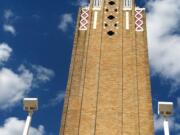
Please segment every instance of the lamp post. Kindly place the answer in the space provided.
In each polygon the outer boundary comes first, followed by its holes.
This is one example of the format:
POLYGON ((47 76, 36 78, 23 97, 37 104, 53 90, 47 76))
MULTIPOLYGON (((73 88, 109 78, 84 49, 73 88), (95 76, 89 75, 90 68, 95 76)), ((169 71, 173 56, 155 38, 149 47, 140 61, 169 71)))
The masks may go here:
POLYGON ((24 110, 28 112, 28 114, 25 125, 23 132, 23 135, 28 135, 29 129, 31 124, 32 116, 34 111, 38 110, 38 99, 36 98, 24 98, 23 102, 23 106, 24 110))
POLYGON ((172 114, 173 110, 173 103, 171 102, 158 102, 158 114, 163 117, 164 121, 163 125, 164 123, 164 134, 166 135, 170 135, 169 128, 169 118, 172 114))

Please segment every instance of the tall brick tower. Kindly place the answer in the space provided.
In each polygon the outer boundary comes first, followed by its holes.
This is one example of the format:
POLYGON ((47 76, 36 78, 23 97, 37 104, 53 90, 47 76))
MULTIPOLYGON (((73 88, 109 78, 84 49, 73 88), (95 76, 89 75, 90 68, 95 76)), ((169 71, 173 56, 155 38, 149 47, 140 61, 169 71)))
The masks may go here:
POLYGON ((90 0, 89 6, 80 8, 79 13, 76 30, 72 58, 65 100, 60 135, 154 135, 153 127, 151 95, 148 59, 147 42, 146 24, 145 9, 136 7, 133 0, 90 0))

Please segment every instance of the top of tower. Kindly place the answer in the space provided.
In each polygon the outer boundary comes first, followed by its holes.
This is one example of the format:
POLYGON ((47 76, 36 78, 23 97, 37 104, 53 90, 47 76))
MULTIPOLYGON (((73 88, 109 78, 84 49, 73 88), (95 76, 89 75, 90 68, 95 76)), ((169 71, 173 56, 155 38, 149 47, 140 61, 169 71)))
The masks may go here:
MULTIPOLYGON (((122 1, 123 6, 123 10, 132 10, 132 8, 133 8, 135 4, 135 0, 120 0, 118 1, 122 1)), ((89 3, 93 5, 93 9, 100 10, 102 6, 103 2, 104 1, 106 0, 90 0, 89 3)), ((109 0, 109 2, 113 1, 111 2, 115 2, 118 0, 109 0)))

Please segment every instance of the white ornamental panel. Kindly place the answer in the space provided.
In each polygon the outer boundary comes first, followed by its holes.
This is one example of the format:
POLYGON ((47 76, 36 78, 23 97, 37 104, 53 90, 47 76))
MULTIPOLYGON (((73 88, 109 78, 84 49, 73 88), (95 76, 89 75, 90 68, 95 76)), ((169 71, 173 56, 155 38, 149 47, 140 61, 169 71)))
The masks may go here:
POLYGON ((102 4, 102 0, 94 0, 93 9, 96 10, 100 10, 102 5, 100 4, 102 4))
POLYGON ((80 18, 80 25, 79 30, 87 30, 88 26, 89 10, 89 7, 84 7, 83 9, 82 7, 80 18))
POLYGON ((124 0, 123 3, 123 10, 132 10, 132 0, 124 0))
POLYGON ((136 8, 135 11, 135 27, 136 31, 140 31, 138 32, 143 31, 144 31, 143 24, 144 26, 143 18, 143 14, 144 8, 136 8))

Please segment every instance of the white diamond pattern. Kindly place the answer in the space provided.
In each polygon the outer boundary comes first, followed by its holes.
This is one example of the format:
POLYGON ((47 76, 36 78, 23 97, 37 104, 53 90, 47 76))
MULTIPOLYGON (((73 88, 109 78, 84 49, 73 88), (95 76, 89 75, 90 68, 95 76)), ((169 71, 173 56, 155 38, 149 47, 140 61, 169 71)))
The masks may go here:
POLYGON ((89 11, 89 7, 84 7, 83 9, 82 7, 80 21, 80 25, 79 30, 87 30, 88 25, 89 11))
POLYGON ((136 9, 135 12, 135 16, 136 20, 135 21, 136 31, 140 31, 138 32, 143 31, 144 31, 143 26, 144 22, 143 21, 143 14, 142 13, 143 9, 136 9))

